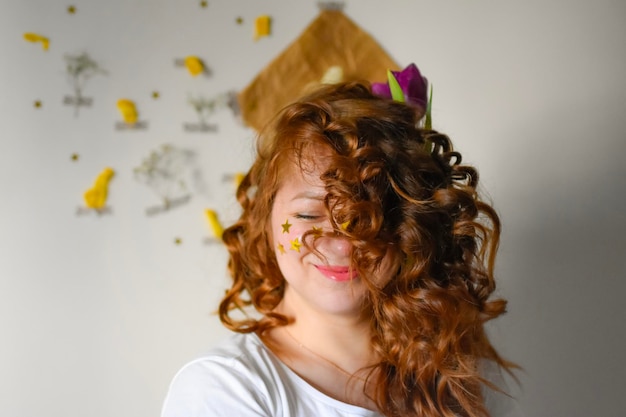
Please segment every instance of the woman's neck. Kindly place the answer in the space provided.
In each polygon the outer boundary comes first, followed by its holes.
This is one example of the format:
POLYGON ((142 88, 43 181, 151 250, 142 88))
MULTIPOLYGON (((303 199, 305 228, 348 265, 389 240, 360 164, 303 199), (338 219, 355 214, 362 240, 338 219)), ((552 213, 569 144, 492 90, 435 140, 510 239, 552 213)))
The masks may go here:
POLYGON ((281 338, 282 344, 288 345, 293 344, 298 345, 298 349, 304 349, 312 355, 316 356, 336 365, 351 374, 355 374, 361 369, 373 364, 376 360, 371 349, 371 332, 369 320, 365 315, 334 315, 317 311, 301 306, 295 308, 285 303, 280 304, 277 311, 294 319, 293 323, 283 328, 275 329, 276 335, 281 338), (287 338, 292 340, 285 342, 287 338))
POLYGON ((350 317, 342 315, 331 315, 312 311, 301 305, 297 310, 290 309, 285 305, 280 305, 275 311, 293 318, 293 323, 285 326, 275 327, 261 337, 265 343, 285 365, 321 392, 340 401, 372 410, 378 410, 373 400, 375 386, 375 378, 367 379, 371 370, 370 366, 375 364, 377 360, 371 347, 369 320, 359 317, 350 317))

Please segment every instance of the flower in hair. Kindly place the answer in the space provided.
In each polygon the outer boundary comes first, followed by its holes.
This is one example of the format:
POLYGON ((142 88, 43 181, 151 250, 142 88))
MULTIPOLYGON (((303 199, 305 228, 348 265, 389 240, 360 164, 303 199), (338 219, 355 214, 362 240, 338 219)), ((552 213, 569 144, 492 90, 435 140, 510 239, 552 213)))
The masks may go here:
POLYGON ((402 71, 388 71, 388 83, 372 83, 372 92, 377 95, 418 106, 426 111, 428 104, 428 82, 426 78, 422 76, 419 70, 415 64, 411 63, 402 71))

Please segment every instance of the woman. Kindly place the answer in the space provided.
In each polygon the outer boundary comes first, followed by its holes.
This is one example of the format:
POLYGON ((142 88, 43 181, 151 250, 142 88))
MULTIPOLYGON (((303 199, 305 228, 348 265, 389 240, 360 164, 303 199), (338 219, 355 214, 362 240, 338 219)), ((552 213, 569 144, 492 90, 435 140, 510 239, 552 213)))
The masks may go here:
POLYGON ((224 232, 224 240, 230 253, 229 268, 233 281, 218 310, 223 324, 237 334, 204 356, 185 366, 175 377, 163 410, 163 417, 236 416, 476 416, 497 415, 486 398, 498 392, 485 371, 514 366, 500 357, 488 340, 482 324, 504 313, 506 301, 488 299, 494 290, 493 265, 499 237, 499 218, 493 209, 479 199, 476 190, 478 179, 476 170, 461 163, 461 158, 445 135, 418 127, 425 109, 375 95, 368 84, 348 83, 324 87, 284 109, 259 138, 257 159, 236 193, 243 209, 240 220, 224 232))

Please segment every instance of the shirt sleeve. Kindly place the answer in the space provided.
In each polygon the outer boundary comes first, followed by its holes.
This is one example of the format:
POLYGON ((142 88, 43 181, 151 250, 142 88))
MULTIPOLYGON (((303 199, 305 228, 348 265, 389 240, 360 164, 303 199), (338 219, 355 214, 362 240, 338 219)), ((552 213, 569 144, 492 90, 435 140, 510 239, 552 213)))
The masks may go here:
POLYGON ((201 358, 186 365, 176 374, 171 383, 162 410, 161 417, 233 417, 237 416, 246 417, 272 417, 267 400, 261 388, 256 386, 254 378, 236 362, 221 358, 201 358))

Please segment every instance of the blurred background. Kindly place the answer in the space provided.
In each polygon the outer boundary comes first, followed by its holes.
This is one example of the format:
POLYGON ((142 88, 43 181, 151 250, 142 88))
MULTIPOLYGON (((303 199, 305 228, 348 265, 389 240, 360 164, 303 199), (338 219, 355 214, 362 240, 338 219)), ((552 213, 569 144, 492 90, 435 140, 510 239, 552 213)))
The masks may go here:
MULTIPOLYGON (((227 285, 225 249, 216 241, 205 210, 211 209, 225 225, 239 215, 234 195, 237 174, 246 171, 252 159, 255 132, 226 104, 306 29, 319 13, 318 2, 279 0, 198 1, 134 0, 0 0, 0 112, 2 116, 0 143, 0 293, 0 415, 16 417, 119 417, 158 416, 169 382, 180 366, 227 334, 213 312, 227 285), (194 55, 204 64, 204 72, 194 77, 183 60, 194 55), (124 121, 133 115, 117 101, 129 99, 139 117, 133 126, 124 121), (106 201, 87 203, 82 196, 89 189, 99 195, 108 190, 106 201), (269 34, 256 32, 256 18, 270 16, 269 34)), ((503 234, 497 266, 498 295, 509 299, 509 313, 488 328, 502 354, 524 367, 512 389, 527 417, 624 416, 622 396, 626 379, 626 317, 623 296, 626 291, 626 165, 626 2, 611 0, 446 1, 352 0, 343 2, 343 13, 372 37, 402 67, 414 61, 434 86, 433 127, 450 135, 465 161, 479 167, 482 190, 503 218, 503 234)))

